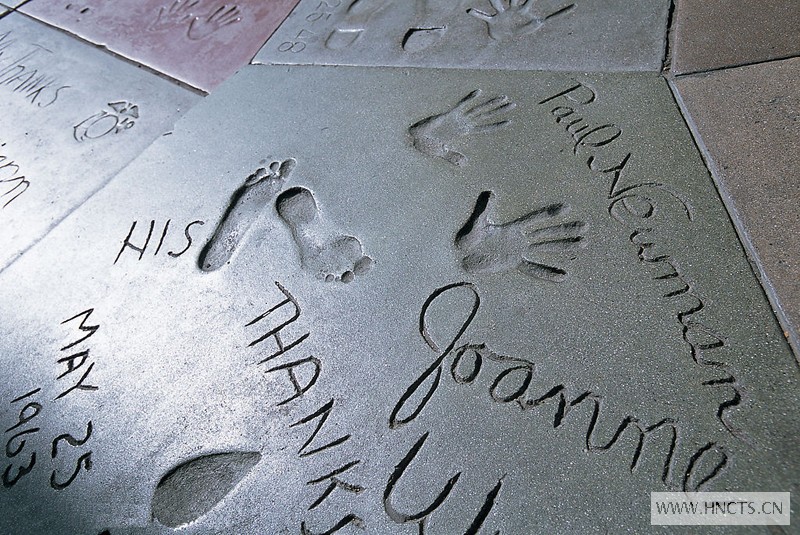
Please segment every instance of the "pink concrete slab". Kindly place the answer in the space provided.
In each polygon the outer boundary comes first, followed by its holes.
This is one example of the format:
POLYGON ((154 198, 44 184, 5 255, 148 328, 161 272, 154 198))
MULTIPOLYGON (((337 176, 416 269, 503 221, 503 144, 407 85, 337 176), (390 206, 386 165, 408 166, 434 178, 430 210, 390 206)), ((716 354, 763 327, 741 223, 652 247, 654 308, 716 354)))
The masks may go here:
POLYGON ((702 71, 788 57, 800 53, 800 0, 677 0, 672 69, 677 74, 702 71))
POLYGON ((690 115, 689 121, 706 150, 717 181, 745 243, 755 254, 764 285, 796 348, 800 348, 798 329, 800 325, 800 209, 798 205, 798 181, 800 177, 800 153, 797 149, 797 141, 800 137, 800 97, 796 94, 800 81, 800 57, 715 72, 711 74, 681 77, 675 81, 684 108, 690 115))
POLYGON ((206 91, 210 91, 251 59, 267 39, 288 15, 298 0, 239 0, 234 2, 221 0, 67 0, 32 0, 21 7, 20 11, 76 34, 89 41, 105 46, 111 50, 206 91))

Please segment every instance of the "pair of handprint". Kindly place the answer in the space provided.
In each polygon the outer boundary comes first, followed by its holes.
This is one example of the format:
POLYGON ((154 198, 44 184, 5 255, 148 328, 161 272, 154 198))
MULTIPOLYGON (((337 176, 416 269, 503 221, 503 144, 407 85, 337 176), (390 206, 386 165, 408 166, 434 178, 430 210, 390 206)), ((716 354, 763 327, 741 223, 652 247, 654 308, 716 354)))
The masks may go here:
POLYGON ((241 11, 237 5, 230 6, 226 4, 216 5, 202 15, 197 12, 202 9, 201 0, 174 0, 173 4, 160 7, 156 20, 150 26, 150 30, 160 30, 184 24, 189 21, 187 36, 190 40, 201 40, 211 35, 226 26, 237 23, 241 20, 241 11))
MULTIPOLYGON (((484 191, 479 196, 472 214, 456 236, 454 244, 462 255, 461 266, 467 272, 477 274, 495 273, 516 270, 530 277, 555 282, 566 280, 567 272, 562 268, 530 259, 542 253, 567 251, 585 245, 584 238, 580 234, 585 225, 582 221, 560 222, 553 220, 569 213, 569 206, 559 203, 539 208, 507 223, 493 222, 494 194, 490 191, 484 191)), ((507 126, 511 121, 507 116, 516 106, 505 94, 479 102, 481 91, 478 89, 468 94, 449 110, 417 122, 409 128, 413 146, 422 153, 439 158, 458 166, 465 165, 467 157, 453 147, 457 139, 475 133, 490 132, 507 126)))

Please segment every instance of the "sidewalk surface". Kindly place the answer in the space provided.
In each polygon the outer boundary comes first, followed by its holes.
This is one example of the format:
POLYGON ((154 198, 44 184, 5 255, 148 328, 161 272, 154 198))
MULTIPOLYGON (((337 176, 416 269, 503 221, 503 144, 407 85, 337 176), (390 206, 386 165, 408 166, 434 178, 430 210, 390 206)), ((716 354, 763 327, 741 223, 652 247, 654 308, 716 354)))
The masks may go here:
MULTIPOLYGON (((800 506, 800 336, 800 150, 800 5, 796 1, 626 0, 213 0, 0 0, 0 330, 2 473, 0 534, 250 534, 650 533, 650 493, 672 491, 791 492, 792 513, 800 506)), ((792 533, 793 526, 737 526, 730 533, 792 533)), ((709 534, 709 525, 666 529, 709 534)))

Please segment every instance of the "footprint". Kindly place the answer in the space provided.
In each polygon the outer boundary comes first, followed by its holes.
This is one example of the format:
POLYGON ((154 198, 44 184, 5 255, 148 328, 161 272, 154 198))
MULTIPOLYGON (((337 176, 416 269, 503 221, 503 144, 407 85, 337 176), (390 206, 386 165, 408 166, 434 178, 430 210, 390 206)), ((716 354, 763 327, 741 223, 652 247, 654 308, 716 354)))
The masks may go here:
POLYGON ((347 283, 353 281, 356 275, 363 275, 371 268, 373 260, 364 254, 361 242, 355 237, 341 234, 323 221, 313 194, 306 188, 294 187, 279 195, 276 202, 277 213, 289 227, 299 251, 303 268, 313 272, 319 278, 327 282, 336 280, 347 283))
POLYGON ((443 37, 447 29, 445 25, 440 27, 420 28, 412 28, 408 30, 403 39, 402 43, 402 47, 404 51, 412 53, 424 50, 436 43, 443 37))
POLYGON ((569 212, 569 206, 562 204, 553 204, 534 210, 508 223, 498 224, 489 219, 494 207, 494 194, 490 191, 484 191, 479 196, 472 214, 456 235, 455 246, 463 255, 461 263, 464 270, 470 273, 495 273, 516 270, 530 277, 555 282, 563 282, 569 274, 563 268, 532 260, 542 254, 559 253, 585 246, 584 238, 579 234, 585 226, 585 222, 577 221, 558 223, 554 221, 569 212))
POLYGON ((269 169, 260 168, 246 179, 243 185, 233 194, 229 206, 211 238, 200 254, 198 263, 201 270, 208 272, 217 270, 228 262, 241 243, 247 231, 263 212, 273 198, 279 193, 297 162, 291 158, 280 162, 274 161, 269 165, 269 169))
POLYGON ((362 29, 334 29, 326 40, 324 46, 329 49, 334 50, 340 50, 352 46, 358 39, 364 30, 362 29))
POLYGON ((391 4, 385 0, 353 0, 345 11, 345 16, 341 26, 334 29, 325 40, 324 45, 327 48, 333 50, 340 50, 350 47, 358 41, 371 18, 391 4))
POLYGON ((161 479, 154 492, 151 507, 153 518, 163 525, 174 528, 190 523, 207 513, 232 491, 235 487, 253 468, 261 459, 259 452, 228 452, 202 456, 180 464, 161 479))
POLYGON ((353 0, 346 10, 348 20, 363 22, 367 22, 370 18, 389 5, 389 3, 385 0, 353 0))

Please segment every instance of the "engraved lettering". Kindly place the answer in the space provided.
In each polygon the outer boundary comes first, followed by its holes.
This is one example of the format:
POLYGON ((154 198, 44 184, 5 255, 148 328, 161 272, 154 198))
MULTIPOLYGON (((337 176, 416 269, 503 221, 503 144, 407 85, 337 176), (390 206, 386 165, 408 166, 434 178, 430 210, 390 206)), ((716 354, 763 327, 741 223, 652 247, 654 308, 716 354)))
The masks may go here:
MULTIPOLYGON (((144 257, 144 255, 151 243, 156 227, 156 220, 151 220, 144 241, 141 245, 136 245, 132 239, 135 229, 139 222, 134 221, 113 263, 115 266, 126 249, 130 249, 138 253, 137 261, 141 261, 144 257)), ((169 251, 165 254, 172 258, 178 258, 187 252, 192 245, 193 240, 190 234, 190 228, 196 225, 203 225, 205 221, 195 220, 184 227, 184 235, 187 243, 180 252, 169 251)), ((167 219, 160 232, 153 256, 158 256, 167 240, 172 219, 167 219)))
POLYGON ((348 483, 339 477, 341 475, 358 465, 360 460, 352 461, 337 469, 325 475, 307 482, 307 485, 316 485, 328 481, 329 484, 316 501, 310 505, 308 509, 312 510, 319 506, 332 492, 338 488, 351 493, 359 494, 366 489, 359 485, 348 483))
POLYGON ((61 482, 58 481, 57 472, 53 471, 50 478, 50 486, 56 490, 63 490, 70 486, 78 476, 82 468, 87 471, 91 470, 93 465, 91 458, 92 452, 90 451, 79 457, 77 461, 76 466, 72 474, 65 480, 61 482))
POLYGON ((314 429, 309 437, 303 444, 298 451, 299 457, 305 457, 314 455, 322 451, 339 445, 350 439, 351 435, 347 434, 331 441, 323 445, 308 449, 326 422, 333 408, 334 402, 335 401, 331 400, 313 413, 290 425, 290 427, 295 427, 306 424, 315 420, 319 419, 314 429))
POLYGON ((134 221, 126 238, 124 239, 123 244, 114 262, 115 265, 126 248, 129 248, 139 253, 138 260, 141 260, 148 245, 154 229, 155 221, 151 220, 148 232, 143 246, 139 247, 132 244, 130 240, 137 225, 138 221, 134 221))
POLYGON ((192 226, 197 225, 203 226, 205 221, 197 220, 193 221, 186 226, 184 230, 184 235, 187 243, 184 248, 180 252, 176 252, 170 251, 167 254, 172 257, 175 258, 179 257, 187 252, 191 248, 193 240, 191 235, 189 231, 192 226))
POLYGON ((89 333, 84 335, 81 338, 62 347, 60 351, 64 351, 73 347, 78 344, 83 342, 95 334, 99 327, 99 325, 85 325, 91 315, 94 311, 94 308, 90 308, 71 317, 60 323, 63 325, 79 318, 82 318, 78 327, 79 331, 89 333))
POLYGON ((289 397, 277 403, 277 406, 282 406, 298 398, 312 388, 318 379, 321 372, 321 361, 312 355, 308 357, 276 366, 265 371, 265 373, 272 373, 280 371, 286 371, 290 382, 294 390, 293 394, 289 397), (304 382, 298 375, 297 370, 309 367, 313 369, 304 382))

